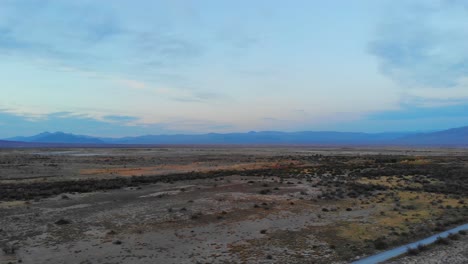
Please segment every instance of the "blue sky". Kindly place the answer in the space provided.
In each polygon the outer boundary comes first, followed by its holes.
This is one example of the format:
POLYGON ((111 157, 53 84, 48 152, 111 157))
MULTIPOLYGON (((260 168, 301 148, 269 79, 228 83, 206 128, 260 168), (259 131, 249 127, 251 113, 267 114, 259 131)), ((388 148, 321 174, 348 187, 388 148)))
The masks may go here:
POLYGON ((322 130, 378 132, 389 131, 428 131, 468 125, 468 5, 466 1, 451 0, 375 1, 371 0, 345 1, 266 1, 170 0, 166 1, 26 0, 1 0, 0 6, 0 137, 29 135, 45 131, 61 131, 99 136, 122 136, 126 135, 277 130, 285 131, 322 130))

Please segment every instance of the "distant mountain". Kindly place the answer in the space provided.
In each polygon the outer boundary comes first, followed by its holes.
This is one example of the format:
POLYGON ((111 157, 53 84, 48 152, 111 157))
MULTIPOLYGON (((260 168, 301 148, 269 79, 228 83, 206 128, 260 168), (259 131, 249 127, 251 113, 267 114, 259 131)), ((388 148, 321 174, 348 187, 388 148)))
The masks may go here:
POLYGON ((97 138, 81 135, 77 135, 60 132, 51 133, 45 132, 40 134, 29 137, 18 137, 10 138, 7 140, 16 141, 28 142, 41 143, 56 143, 77 144, 105 144, 105 142, 97 138))
POLYGON ((405 145, 417 145, 440 146, 468 146, 468 126, 464 127, 456 128, 435 132, 427 133, 419 133, 405 136, 396 140, 395 139, 395 143, 405 145))
POLYGON ((384 133, 372 134, 364 133, 342 132, 287 132, 265 131, 263 132, 233 133, 223 134, 214 133, 195 135, 150 135, 135 137, 128 137, 113 139, 109 139, 101 138, 105 142, 119 144, 321 144, 331 145, 348 144, 375 144, 384 143, 410 134, 408 133, 384 133))
POLYGON ((24 142, 8 141, 4 140, 0 140, 0 147, 3 148, 18 148, 27 146, 31 143, 24 142))
MULTIPOLYGON (((99 138, 81 135, 77 135, 60 132, 51 133, 46 132, 30 137, 15 137, 6 140, 15 141, 17 145, 22 142, 40 144, 49 144, 94 145, 98 145, 107 147, 114 146, 142 145, 165 144, 232 144, 273 145, 277 144, 290 145, 308 144, 313 145, 384 145, 407 146, 468 146, 468 127, 462 127, 442 131, 427 133, 413 133, 407 132, 385 133, 332 132, 334 131, 313 132, 311 131, 299 132, 283 132, 271 131, 240 133, 227 133, 225 134, 213 133, 193 135, 179 134, 175 135, 150 135, 133 137, 111 138, 99 138)), ((0 141, 0 145, 11 145, 15 143, 0 141)))
MULTIPOLYGON (((0 140, 0 148, 32 148, 51 147, 62 147, 66 146, 64 144, 50 143, 42 143, 26 142, 14 141, 0 140)), ((76 144, 70 144, 69 147, 77 146, 76 145, 76 144)))

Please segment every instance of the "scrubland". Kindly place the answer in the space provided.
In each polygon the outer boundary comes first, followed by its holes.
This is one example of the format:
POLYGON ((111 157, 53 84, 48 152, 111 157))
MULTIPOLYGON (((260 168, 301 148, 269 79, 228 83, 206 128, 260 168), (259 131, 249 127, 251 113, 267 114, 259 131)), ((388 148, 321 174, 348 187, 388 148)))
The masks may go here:
MULTIPOLYGON (((46 149, 0 150, 0 263, 273 263, 344 263, 445 230, 468 221, 468 152, 459 149, 336 148, 295 147, 178 147, 122 149, 72 149, 68 150, 46 149)), ((466 247, 467 239, 458 239, 454 245, 466 247)), ((405 261, 415 261, 425 256, 407 256, 405 261)), ((451 245, 428 250, 443 250, 450 253, 451 245)))

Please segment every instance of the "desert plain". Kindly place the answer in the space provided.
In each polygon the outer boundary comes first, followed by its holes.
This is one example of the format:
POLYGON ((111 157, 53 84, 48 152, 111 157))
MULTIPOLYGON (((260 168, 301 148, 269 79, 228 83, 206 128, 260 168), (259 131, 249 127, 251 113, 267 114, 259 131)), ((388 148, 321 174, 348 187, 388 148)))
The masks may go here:
MULTIPOLYGON (((431 235, 468 222, 468 149, 383 148, 280 146, 271 147, 215 146, 162 146, 133 148, 0 149, 0 263, 234 263, 348 263, 369 255, 431 235)), ((468 263, 468 236, 459 234, 446 244, 432 246, 417 254, 402 257, 390 263, 441 263, 450 258, 456 263, 468 263)))

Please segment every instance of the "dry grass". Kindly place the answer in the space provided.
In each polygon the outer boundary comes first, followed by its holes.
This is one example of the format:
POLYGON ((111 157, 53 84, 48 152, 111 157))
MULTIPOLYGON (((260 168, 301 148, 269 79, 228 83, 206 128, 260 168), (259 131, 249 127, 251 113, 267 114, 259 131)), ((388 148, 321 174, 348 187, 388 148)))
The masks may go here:
POLYGON ((415 159, 405 160, 401 161, 402 164, 406 164, 417 165, 431 164, 433 161, 429 159, 422 157, 416 157, 415 159))
POLYGON ((3 201, 5 202, 0 202, 0 208, 2 209, 16 207, 23 206, 27 204, 27 202, 25 201, 3 201))
POLYGON ((131 168, 122 167, 112 168, 102 168, 84 169, 80 170, 80 175, 104 175, 129 176, 137 176, 160 175, 171 173, 184 173, 193 171, 200 172, 206 172, 216 170, 247 170, 258 169, 275 168, 288 165, 292 163, 298 166, 297 162, 285 161, 280 163, 274 162, 257 162, 247 163, 225 164, 215 164, 212 162, 195 162, 188 164, 164 164, 156 166, 135 167, 131 168))
POLYGON ((358 242, 367 239, 371 240, 376 238, 381 235, 380 231, 380 226, 377 226, 371 223, 349 222, 341 223, 338 228, 338 235, 346 239, 354 242, 358 242))

